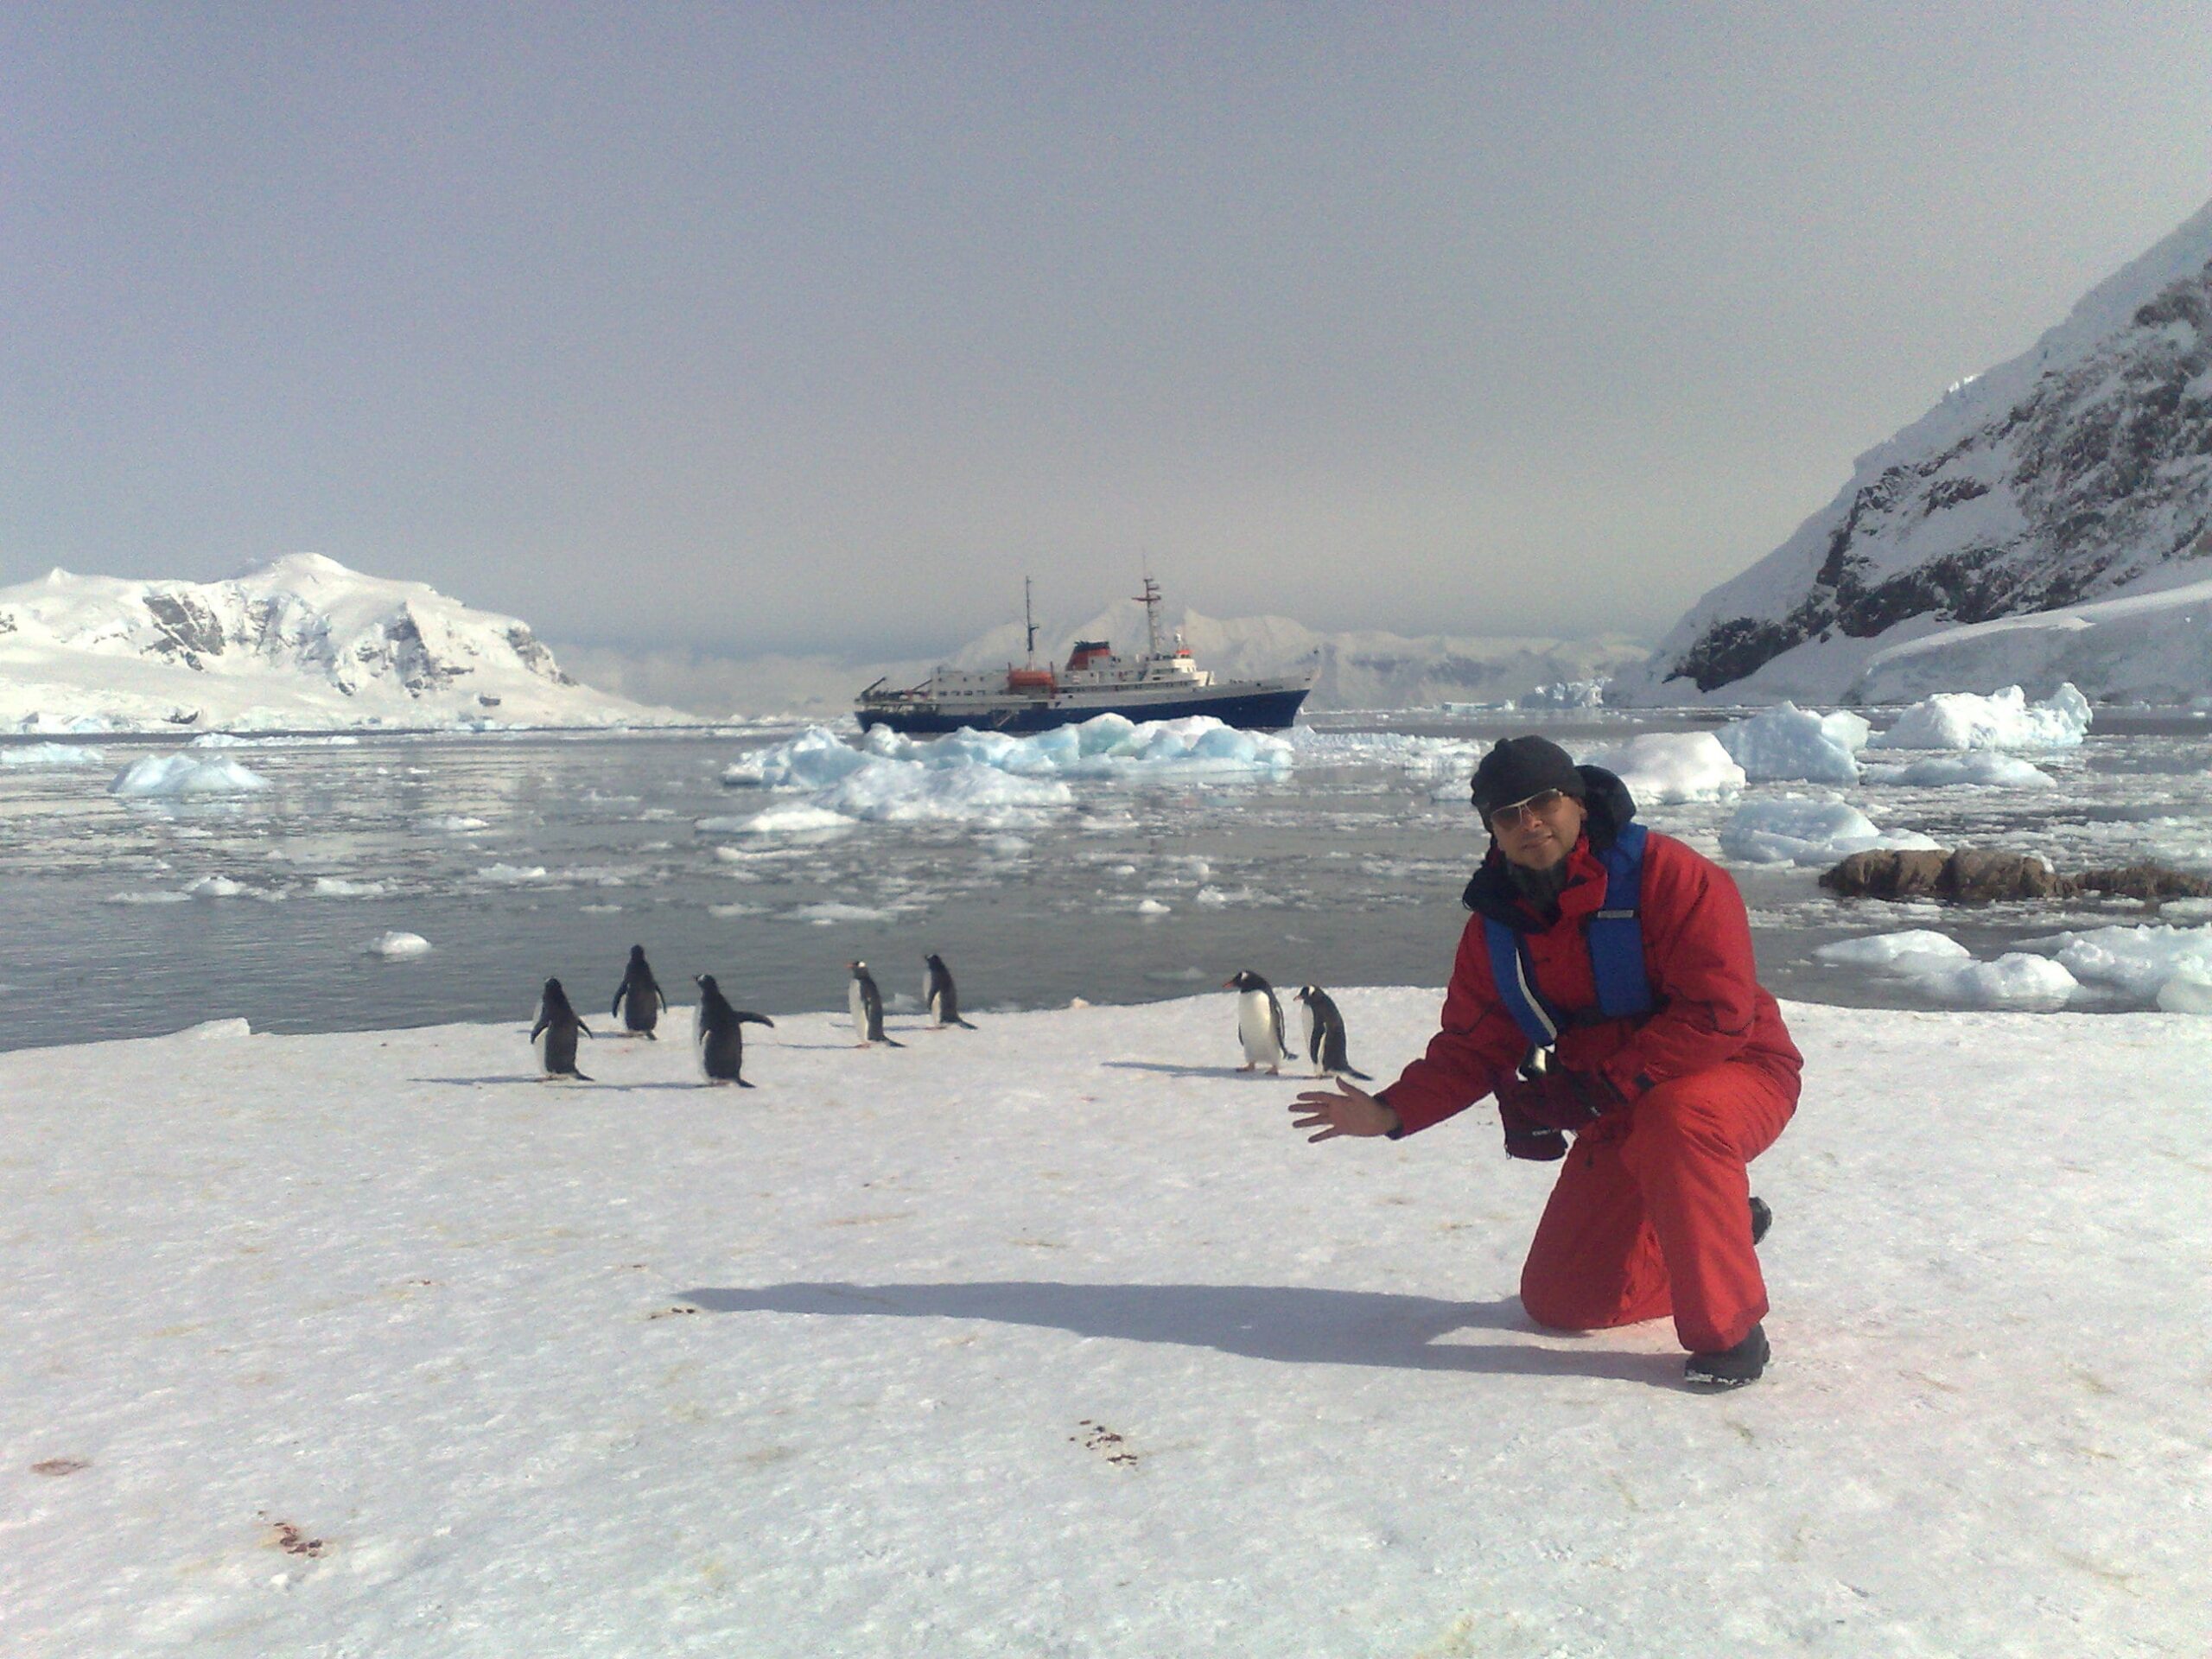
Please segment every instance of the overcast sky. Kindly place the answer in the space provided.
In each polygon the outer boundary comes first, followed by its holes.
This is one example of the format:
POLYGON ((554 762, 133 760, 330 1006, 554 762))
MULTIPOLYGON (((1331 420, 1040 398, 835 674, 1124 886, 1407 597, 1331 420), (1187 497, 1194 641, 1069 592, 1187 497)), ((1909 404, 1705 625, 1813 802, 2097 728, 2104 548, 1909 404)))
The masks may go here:
POLYGON ((1661 632, 1698 594, 1768 550, 1840 487, 1854 454, 1923 411, 1949 382, 2021 351, 2093 284, 2212 196, 2212 6, 1319 5, 30 4, 0 9, 0 582, 49 569, 205 579, 302 549, 527 618, 550 638, 621 647, 924 654, 1017 613, 1025 572, 1049 613, 1073 620, 1129 592, 1146 559, 1175 607, 1410 632, 1661 632))

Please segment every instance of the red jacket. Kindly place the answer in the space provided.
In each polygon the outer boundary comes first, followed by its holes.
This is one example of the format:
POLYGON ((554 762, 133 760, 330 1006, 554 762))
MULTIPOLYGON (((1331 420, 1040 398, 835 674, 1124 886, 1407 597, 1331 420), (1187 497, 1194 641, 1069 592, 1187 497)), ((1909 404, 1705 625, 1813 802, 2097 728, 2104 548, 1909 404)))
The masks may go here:
MULTIPOLYGON (((1554 1010, 1576 1021, 1561 1033, 1555 1058, 1571 1070, 1599 1072, 1630 1103, 1656 1084, 1735 1060, 1770 1072, 1796 1101, 1802 1062, 1771 996, 1757 983, 1748 918, 1740 894, 1727 873, 1681 842, 1652 831, 1647 836, 1641 884, 1641 929, 1655 1011, 1637 1020, 1603 1020, 1583 925, 1603 901, 1606 875, 1585 833, 1569 855, 1569 883, 1560 896, 1559 918, 1547 927, 1511 893, 1501 855, 1494 849, 1469 888, 1468 904, 1478 911, 1463 933, 1437 1036, 1379 1096, 1395 1109, 1405 1134, 1427 1128, 1482 1098, 1522 1063, 1530 1042, 1496 994, 1485 937, 1485 911, 1522 932, 1536 988, 1554 1010)), ((1591 827, 1609 835, 1611 826, 1595 811, 1591 827)))

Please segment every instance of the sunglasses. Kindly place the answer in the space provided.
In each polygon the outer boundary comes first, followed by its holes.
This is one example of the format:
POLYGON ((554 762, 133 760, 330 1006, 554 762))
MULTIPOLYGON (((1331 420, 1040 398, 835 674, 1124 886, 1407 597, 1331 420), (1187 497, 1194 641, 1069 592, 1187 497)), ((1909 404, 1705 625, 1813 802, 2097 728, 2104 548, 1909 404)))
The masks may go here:
POLYGON ((1486 821, 1495 829, 1516 825, 1528 818, 1541 819, 1548 815, 1566 797, 1563 791, 1555 788, 1545 790, 1524 800, 1496 808, 1486 815, 1486 821))

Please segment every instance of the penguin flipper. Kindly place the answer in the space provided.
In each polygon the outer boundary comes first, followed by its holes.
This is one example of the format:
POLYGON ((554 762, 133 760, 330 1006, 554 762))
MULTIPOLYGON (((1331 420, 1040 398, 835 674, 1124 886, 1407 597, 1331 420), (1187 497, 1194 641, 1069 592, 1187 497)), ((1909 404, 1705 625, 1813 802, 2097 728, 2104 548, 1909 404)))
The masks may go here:
POLYGON ((535 1043, 549 1027, 550 1021, 549 1018, 542 1016, 530 1032, 528 1040, 535 1043))

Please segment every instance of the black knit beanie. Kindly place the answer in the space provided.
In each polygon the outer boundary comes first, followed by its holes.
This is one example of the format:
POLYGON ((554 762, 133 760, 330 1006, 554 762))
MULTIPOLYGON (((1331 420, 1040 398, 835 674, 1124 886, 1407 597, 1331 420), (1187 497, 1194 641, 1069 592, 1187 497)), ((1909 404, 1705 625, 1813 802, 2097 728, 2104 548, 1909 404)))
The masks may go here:
POLYGON ((1471 779, 1471 801, 1486 823, 1491 813, 1503 806, 1524 801, 1549 789, 1579 798, 1586 797, 1587 786, 1568 754, 1560 747, 1541 736, 1529 735, 1499 741, 1479 763, 1471 779))

